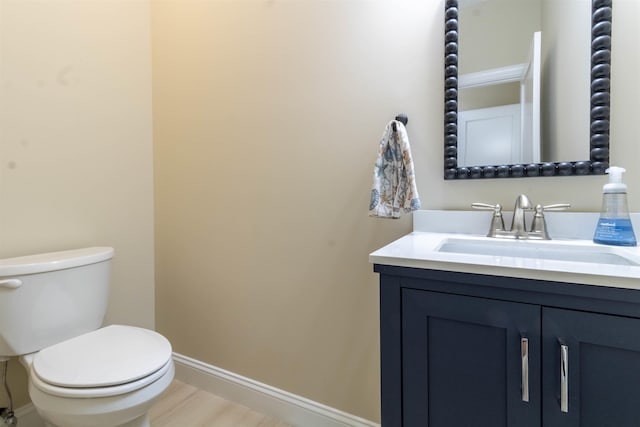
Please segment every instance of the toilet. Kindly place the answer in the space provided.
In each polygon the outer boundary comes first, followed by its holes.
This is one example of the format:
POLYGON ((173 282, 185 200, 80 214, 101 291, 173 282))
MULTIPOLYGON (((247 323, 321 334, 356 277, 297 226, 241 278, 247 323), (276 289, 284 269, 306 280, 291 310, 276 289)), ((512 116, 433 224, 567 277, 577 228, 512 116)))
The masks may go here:
POLYGON ((171 345, 166 338, 154 331, 133 326, 113 325, 101 327, 106 310, 109 290, 113 247, 90 247, 0 260, 0 358, 18 357, 27 370, 29 379, 29 394, 34 406, 48 427, 149 427, 149 410, 155 401, 170 384, 174 376, 171 345))

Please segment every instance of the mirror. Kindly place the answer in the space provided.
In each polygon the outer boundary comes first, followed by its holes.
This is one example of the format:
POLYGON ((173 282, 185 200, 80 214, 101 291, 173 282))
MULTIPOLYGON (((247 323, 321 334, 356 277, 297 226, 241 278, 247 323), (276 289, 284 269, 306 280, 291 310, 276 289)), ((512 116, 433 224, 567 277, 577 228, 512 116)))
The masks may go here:
POLYGON ((445 0, 445 120, 444 179, 502 178, 604 174, 609 162, 609 103, 612 0, 486 0, 445 0), (516 21, 513 5, 530 18, 527 22, 516 21))

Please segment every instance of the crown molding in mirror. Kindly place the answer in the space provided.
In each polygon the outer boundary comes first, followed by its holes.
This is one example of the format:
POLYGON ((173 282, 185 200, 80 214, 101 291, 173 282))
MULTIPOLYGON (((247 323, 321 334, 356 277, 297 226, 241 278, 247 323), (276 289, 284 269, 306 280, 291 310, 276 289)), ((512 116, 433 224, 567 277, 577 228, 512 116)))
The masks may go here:
POLYGON ((445 72, 444 103, 445 107, 444 122, 444 179, 473 179, 589 175, 604 174, 609 165, 610 92, 611 27, 612 9, 612 0, 592 0, 591 47, 590 147, 590 161, 574 161, 458 167, 457 160, 458 78, 458 39, 459 35, 458 0, 445 0, 445 56, 444 60, 445 72))

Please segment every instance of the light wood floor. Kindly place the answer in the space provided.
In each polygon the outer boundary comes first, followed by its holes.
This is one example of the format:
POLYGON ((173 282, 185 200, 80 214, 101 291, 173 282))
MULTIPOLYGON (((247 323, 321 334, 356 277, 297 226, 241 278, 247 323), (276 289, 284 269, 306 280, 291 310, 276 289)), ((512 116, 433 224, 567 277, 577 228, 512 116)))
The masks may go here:
POLYGON ((215 395, 198 389, 190 385, 174 380, 168 389, 150 411, 151 427, 293 427, 285 423, 254 411, 241 405, 223 399, 215 395))

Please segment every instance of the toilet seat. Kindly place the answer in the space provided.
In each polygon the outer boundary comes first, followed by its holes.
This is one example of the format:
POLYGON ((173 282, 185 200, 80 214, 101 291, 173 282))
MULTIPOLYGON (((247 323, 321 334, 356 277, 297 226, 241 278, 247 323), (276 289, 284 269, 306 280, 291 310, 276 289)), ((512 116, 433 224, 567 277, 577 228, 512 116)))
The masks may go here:
POLYGON ((136 390, 158 379, 169 370, 171 363, 171 346, 167 339, 154 331, 130 326, 111 325, 51 346, 35 354, 31 365, 32 379, 35 386, 45 392, 60 396, 90 397, 111 396, 136 390))
POLYGON ((162 368, 147 377, 131 382, 115 386, 101 387, 71 388, 56 386, 48 383, 39 378, 33 371, 30 379, 33 386, 45 393, 59 397, 82 398, 97 398, 117 396, 127 393, 133 392, 153 383, 168 374, 173 375, 173 361, 169 360, 162 368))

